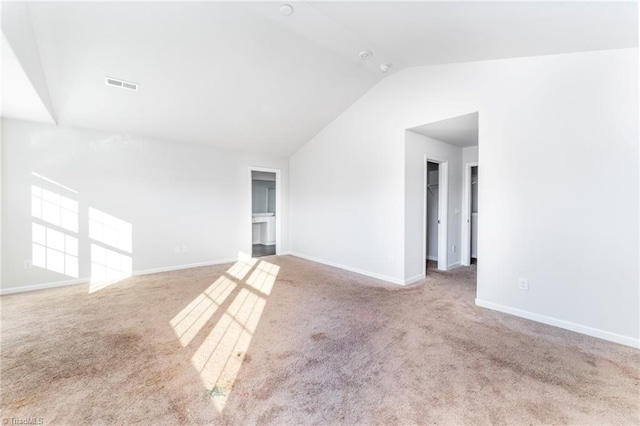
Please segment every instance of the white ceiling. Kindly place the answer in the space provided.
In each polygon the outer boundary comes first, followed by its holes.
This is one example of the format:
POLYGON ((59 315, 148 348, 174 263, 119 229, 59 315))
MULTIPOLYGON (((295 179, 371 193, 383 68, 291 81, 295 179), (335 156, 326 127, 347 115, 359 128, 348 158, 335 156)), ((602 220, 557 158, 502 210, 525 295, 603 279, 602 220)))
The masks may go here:
POLYGON ((1 48, 2 52, 1 64, 0 68, 2 74, 0 104, 0 113, 2 117, 15 118, 24 120, 54 124, 54 122, 41 99, 31 83, 29 78, 22 67, 11 46, 3 35, 1 48))
POLYGON ((461 147, 468 147, 478 145, 478 113, 474 113, 422 125, 408 130, 443 142, 461 147))
POLYGON ((312 3, 316 8, 360 35, 391 52, 410 66, 461 62, 542 55, 638 46, 636 2, 555 1, 465 2, 410 2, 368 2, 364 5, 358 2, 326 2, 312 3))
POLYGON ((360 2, 292 3, 296 12, 288 18, 279 13, 280 2, 151 3, 141 2, 92 3, 44 2, 29 4, 29 12, 54 113, 59 124, 211 145, 223 149, 287 156, 308 141, 340 113, 385 76, 411 66, 637 46, 636 3, 465 2, 360 2), (105 75, 141 84, 138 93, 114 88, 103 84, 105 75), (369 61, 359 60, 358 53, 367 48, 375 53, 369 61), (381 63, 393 63, 390 73, 382 74, 378 68, 381 63))

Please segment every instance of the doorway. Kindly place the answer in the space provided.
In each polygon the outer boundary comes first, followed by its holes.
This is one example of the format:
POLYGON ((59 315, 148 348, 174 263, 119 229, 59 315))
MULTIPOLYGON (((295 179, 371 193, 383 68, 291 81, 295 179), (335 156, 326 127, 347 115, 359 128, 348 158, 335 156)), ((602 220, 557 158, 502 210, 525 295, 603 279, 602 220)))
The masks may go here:
POLYGON ((427 266, 427 270, 437 267, 438 255, 438 249, 439 205, 439 164, 428 161, 427 164, 427 225, 426 229, 427 237, 427 253, 426 258, 427 266))
POLYGON ((424 273, 427 274, 428 269, 436 269, 446 271, 448 263, 447 244, 448 188, 448 162, 430 157, 425 157, 425 164, 424 225, 424 273))
POLYGON ((477 162, 471 163, 466 163, 464 167, 463 213, 462 240, 462 254, 461 261, 462 265, 467 266, 478 263, 478 228, 479 218, 478 214, 479 174, 479 167, 477 162))
POLYGON ((253 167, 250 170, 251 237, 251 257, 258 257, 279 254, 279 245, 280 225, 279 214, 280 186, 280 176, 279 170, 253 167))

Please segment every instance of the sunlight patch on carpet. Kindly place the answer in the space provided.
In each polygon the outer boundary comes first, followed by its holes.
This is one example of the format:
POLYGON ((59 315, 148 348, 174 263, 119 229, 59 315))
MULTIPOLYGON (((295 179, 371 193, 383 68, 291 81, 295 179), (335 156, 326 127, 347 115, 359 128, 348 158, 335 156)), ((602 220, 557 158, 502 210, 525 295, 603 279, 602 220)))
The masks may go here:
POLYGON ((172 327, 182 346, 186 347, 215 313, 222 304, 236 287, 235 283, 224 275, 218 279, 190 303, 170 321, 172 327))
MULTIPOLYGON (((191 362, 198 372, 202 382, 217 410, 221 413, 231 393, 237 377, 266 304, 266 298, 271 292, 280 268, 268 262, 262 261, 238 262, 227 271, 228 276, 222 277, 234 284, 235 291, 223 291, 218 287, 212 289, 212 294, 226 297, 236 291, 235 296, 193 356, 191 362), (244 277, 251 272, 246 282, 237 277, 244 277)), ((206 317, 209 307, 203 307, 202 299, 195 299, 191 310, 179 318, 180 314, 174 318, 178 327, 191 312, 201 311, 206 317)))
POLYGON ((248 259, 250 260, 236 262, 226 273, 239 280, 243 280, 247 274, 257 262, 257 259, 248 259))
POLYGON ((271 263, 262 261, 259 264, 247 280, 247 284, 266 295, 270 294, 280 269, 280 267, 271 263))

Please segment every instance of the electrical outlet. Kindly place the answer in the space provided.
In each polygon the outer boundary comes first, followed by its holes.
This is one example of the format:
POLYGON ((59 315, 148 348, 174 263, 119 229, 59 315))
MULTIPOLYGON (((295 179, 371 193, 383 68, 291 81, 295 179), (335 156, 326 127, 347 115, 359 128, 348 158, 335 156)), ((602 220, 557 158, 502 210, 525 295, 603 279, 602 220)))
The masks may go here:
POLYGON ((174 251, 175 254, 177 254, 181 253, 181 249, 180 246, 175 246, 174 251))
POLYGON ((188 247, 187 245, 183 245, 182 248, 182 253, 187 253, 188 251, 188 247))
POLYGON ((458 246, 454 245, 452 247, 452 253, 456 253, 457 247, 458 246))
POLYGON ((521 290, 528 291, 529 289, 529 283, 527 278, 519 278, 518 283, 518 288, 521 290))
POLYGON ((25 260, 24 263, 24 269, 32 269, 32 261, 30 260, 25 260))

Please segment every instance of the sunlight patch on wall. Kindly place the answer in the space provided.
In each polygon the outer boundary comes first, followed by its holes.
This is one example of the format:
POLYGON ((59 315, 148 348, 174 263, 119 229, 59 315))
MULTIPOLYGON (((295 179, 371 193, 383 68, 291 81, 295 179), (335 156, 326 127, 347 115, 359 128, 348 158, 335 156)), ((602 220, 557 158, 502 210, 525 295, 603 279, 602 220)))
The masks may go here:
POLYGON ((198 333, 237 286, 233 281, 224 276, 222 276, 197 297, 169 322, 172 327, 182 346, 186 347, 198 333))
POLYGON ((89 237, 92 241, 91 246, 91 276, 89 293, 93 293, 131 276, 133 271, 132 250, 132 225, 128 222, 94 208, 89 207, 89 237))
POLYGON ((89 238, 114 248, 128 253, 132 253, 132 224, 94 208, 89 207, 89 238))
POLYGON ((71 192, 78 195, 78 191, 72 189, 56 181, 35 172, 32 172, 32 175, 54 185, 67 191, 71 192))
MULTIPOLYGON (((80 239, 79 230, 79 202, 50 189, 75 197, 78 192, 54 180, 32 171, 32 175, 38 184, 31 187, 32 243, 32 265, 75 278, 79 277, 80 272, 79 251, 80 239)), ((91 283, 89 291, 91 293, 132 275, 132 224, 94 208, 88 208, 91 264, 91 283)))
POLYGON ((132 258, 123 254, 95 244, 91 244, 91 277, 89 293, 95 292, 124 279, 132 276, 132 258))
POLYGON ((76 233, 78 232, 78 202, 38 186, 32 185, 32 216, 50 224, 57 226, 69 231, 76 233))
POLYGON ((252 255, 248 253, 241 251, 239 251, 238 254, 238 261, 248 263, 255 260, 257 259, 253 259, 252 255))
MULTIPOLYGON (((33 266, 45 269, 75 278, 79 278, 79 257, 78 238, 69 233, 78 234, 78 202, 74 200, 36 185, 31 185, 32 241, 32 251, 31 262, 33 266)), ((50 181, 43 177, 36 175, 42 179, 50 181)))
POLYGON ((38 267, 70 276, 70 277, 78 278, 78 239, 62 232, 36 223, 32 223, 32 265, 38 267))

